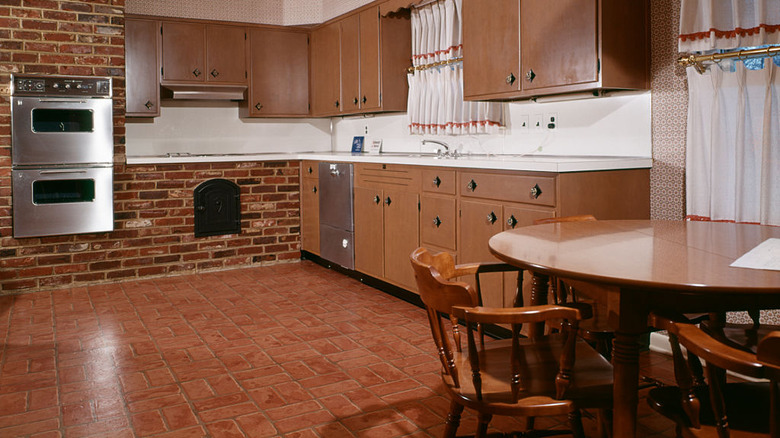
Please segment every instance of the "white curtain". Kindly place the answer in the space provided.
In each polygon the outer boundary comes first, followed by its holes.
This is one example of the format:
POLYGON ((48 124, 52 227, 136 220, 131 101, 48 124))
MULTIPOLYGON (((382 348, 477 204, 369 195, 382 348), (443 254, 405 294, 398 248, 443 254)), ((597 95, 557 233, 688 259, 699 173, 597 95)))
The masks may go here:
POLYGON ((717 49, 730 49, 780 43, 780 1, 776 0, 681 0, 680 33, 678 41, 679 52, 699 52, 717 49))
POLYGON ((769 59, 765 59, 762 70, 748 70, 742 62, 733 63, 734 72, 716 65, 711 66, 703 75, 691 68, 688 69, 689 101, 686 164, 687 215, 691 219, 717 220, 780 225, 780 68, 769 59))
POLYGON ((424 68, 435 63, 462 58, 461 17, 461 0, 440 0, 412 10, 412 44, 413 64, 416 68, 414 72, 408 74, 409 88, 408 106, 409 128, 411 134, 456 135, 496 132, 498 127, 503 125, 503 107, 500 103, 478 102, 463 102, 462 62, 424 68))

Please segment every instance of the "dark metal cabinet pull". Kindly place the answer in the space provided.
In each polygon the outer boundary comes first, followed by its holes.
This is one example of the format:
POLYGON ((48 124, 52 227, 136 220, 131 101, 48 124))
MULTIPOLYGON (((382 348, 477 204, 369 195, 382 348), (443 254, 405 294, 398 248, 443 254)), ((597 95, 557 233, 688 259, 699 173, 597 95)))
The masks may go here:
POLYGON ((357 97, 356 96, 353 100, 353 104, 356 105, 357 105, 359 101, 357 97))
POLYGON ((151 101, 148 100, 144 105, 147 109, 151 109, 154 105, 151 101))
POLYGON ((538 184, 531 188, 530 195, 532 198, 537 199, 542 193, 542 191, 538 184))
POLYGON ((379 204, 381 200, 379 196, 377 194, 373 199, 373 200, 375 204, 379 204))
POLYGON ((255 107, 258 111, 262 109, 263 107, 263 105, 259 103, 258 102, 255 106, 255 107))
POLYGON ((508 85, 512 85, 516 80, 516 78, 513 73, 510 73, 506 78, 505 80, 508 85))
POLYGON ((317 189, 316 186, 312 188, 312 192, 316 194, 317 193, 317 189))
POLYGON ((362 102, 364 105, 367 101, 367 97, 365 96, 364 97, 363 95, 362 102))
POLYGON ((515 215, 511 215, 509 219, 508 217, 507 224, 508 226, 512 228, 516 228, 514 227, 518 224, 518 220, 513 216, 515 215))
POLYGON ((438 228, 442 223, 442 222, 439 216, 436 216, 433 221, 434 225, 438 228))
POLYGON ((195 77, 199 77, 201 74, 200 70, 196 68, 196 69, 192 71, 192 73, 195 77))
POLYGON ((390 206, 392 202, 391 198, 389 197, 390 196, 386 197, 385 202, 384 200, 385 205, 390 206))
POLYGON ((439 187, 441 183, 441 179, 437 176, 435 176, 433 180, 433 184, 437 187, 439 187))
POLYGON ((531 69, 528 69, 530 70, 526 73, 525 77, 528 82, 532 82, 536 76, 535 72, 531 69))
POLYGON ((497 220, 497 217, 494 212, 490 211, 492 212, 487 215, 487 220, 490 224, 494 224, 497 220))
POLYGON ((209 73, 213 76, 211 77, 217 78, 215 77, 219 76, 219 72, 215 69, 214 69, 209 73))
POLYGON ((313 172, 313 170, 311 166, 307 168, 307 170, 309 174, 312 174, 313 172))
POLYGON ((470 191, 474 192, 477 186, 477 184, 473 179, 468 183, 467 187, 470 191))
POLYGON ((334 106, 335 104, 336 109, 337 108, 341 105, 340 104, 338 100, 336 100, 334 106))

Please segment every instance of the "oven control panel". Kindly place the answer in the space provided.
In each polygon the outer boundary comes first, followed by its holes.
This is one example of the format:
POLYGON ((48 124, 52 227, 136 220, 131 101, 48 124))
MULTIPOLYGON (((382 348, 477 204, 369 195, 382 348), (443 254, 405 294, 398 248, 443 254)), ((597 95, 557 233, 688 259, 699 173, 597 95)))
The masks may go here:
POLYGON ((111 98, 112 93, 111 78, 105 77, 64 76, 42 75, 13 75, 12 80, 12 87, 11 94, 17 96, 67 97, 111 98))

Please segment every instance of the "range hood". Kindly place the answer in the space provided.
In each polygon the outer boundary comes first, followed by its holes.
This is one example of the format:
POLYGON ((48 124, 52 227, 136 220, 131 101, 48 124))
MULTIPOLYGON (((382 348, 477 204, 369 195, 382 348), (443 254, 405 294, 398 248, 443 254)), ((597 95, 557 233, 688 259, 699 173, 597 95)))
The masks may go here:
POLYGON ((232 100, 237 101, 244 100, 247 87, 243 85, 233 85, 211 84, 206 83, 200 84, 181 84, 163 83, 161 85, 162 97, 177 100, 232 100))

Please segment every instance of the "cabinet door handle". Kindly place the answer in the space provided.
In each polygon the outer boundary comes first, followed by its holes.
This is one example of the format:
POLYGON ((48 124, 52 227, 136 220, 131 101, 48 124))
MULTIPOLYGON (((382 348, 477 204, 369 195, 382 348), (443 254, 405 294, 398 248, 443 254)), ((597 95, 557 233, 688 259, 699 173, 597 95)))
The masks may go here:
POLYGON ((506 78, 505 80, 508 85, 512 85, 516 80, 516 78, 513 73, 510 73, 506 78))
POLYGON ((258 111, 262 109, 263 107, 263 105, 259 103, 258 102, 255 106, 255 107, 258 111))
POLYGON ((389 197, 390 196, 386 197, 385 202, 384 200, 385 205, 390 206, 392 202, 391 198, 389 197))
POLYGON ((367 97, 365 96, 364 97, 363 95, 362 102, 364 105, 367 101, 367 97))
POLYGON ((197 68, 193 70, 192 73, 195 77, 199 77, 201 75, 201 71, 197 68))
POLYGON ((316 194, 317 193, 317 189, 315 185, 312 189, 312 192, 316 194))
POLYGON ((148 100, 144 105, 147 109, 150 109, 155 106, 154 105, 151 101, 148 100))
POLYGON ((494 212, 490 211, 492 212, 488 214, 486 219, 490 224, 494 224, 497 220, 497 217, 494 212))
POLYGON ((531 198, 536 199, 542 194, 542 191, 538 184, 531 188, 530 193, 531 198))
POLYGON ((433 184, 437 187, 439 187, 441 183, 441 179, 437 176, 435 176, 433 180, 433 184))
POLYGON ((340 105, 340 104, 338 100, 336 100, 334 105, 337 109, 340 105))
POLYGON ((309 174, 312 174, 313 172, 313 170, 311 166, 309 166, 307 170, 309 174))
POLYGON ((477 186, 477 183, 472 179, 467 185, 467 189, 470 191, 474 192, 477 186))
POLYGON ((381 200, 379 196, 378 195, 374 195, 376 196, 373 198, 374 203, 378 205, 379 204, 381 200))
POLYGON ((211 77, 217 78, 215 77, 219 76, 219 72, 215 69, 214 69, 209 73, 213 76, 211 77))
POLYGON ((528 69, 530 70, 526 73, 525 77, 528 82, 532 82, 536 76, 536 75, 532 69, 528 69))
POLYGON ((440 226, 442 222, 439 216, 436 216, 433 221, 433 223, 437 228, 440 227, 440 226))
POLYGON ((356 105, 357 105, 359 101, 357 97, 356 96, 353 100, 353 104, 356 105))
POLYGON ((516 228, 514 227, 518 224, 518 220, 513 216, 515 215, 511 215, 509 219, 508 217, 507 224, 508 226, 512 228, 516 228))

